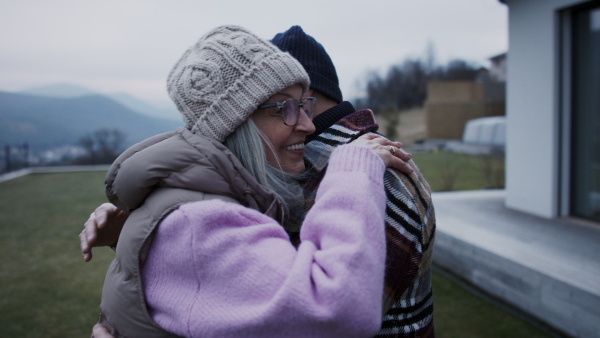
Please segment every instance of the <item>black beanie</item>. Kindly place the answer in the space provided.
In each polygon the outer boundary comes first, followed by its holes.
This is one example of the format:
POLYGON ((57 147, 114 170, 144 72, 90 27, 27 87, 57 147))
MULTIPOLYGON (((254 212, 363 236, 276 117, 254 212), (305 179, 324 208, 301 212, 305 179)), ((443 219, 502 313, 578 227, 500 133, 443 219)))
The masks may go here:
POLYGON ((300 26, 293 26, 284 33, 279 33, 270 41, 284 52, 289 52, 304 67, 310 78, 310 88, 318 91, 339 104, 343 101, 336 70, 330 57, 325 50, 324 47, 311 36, 306 34, 300 26))

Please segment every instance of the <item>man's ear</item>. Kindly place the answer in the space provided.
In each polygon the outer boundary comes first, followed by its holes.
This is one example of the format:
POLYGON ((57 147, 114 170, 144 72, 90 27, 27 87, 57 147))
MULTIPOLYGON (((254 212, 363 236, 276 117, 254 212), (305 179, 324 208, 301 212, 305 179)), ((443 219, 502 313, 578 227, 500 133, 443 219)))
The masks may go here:
POLYGON ((308 89, 307 92, 305 92, 302 98, 310 97, 314 97, 314 91, 312 89, 308 89))

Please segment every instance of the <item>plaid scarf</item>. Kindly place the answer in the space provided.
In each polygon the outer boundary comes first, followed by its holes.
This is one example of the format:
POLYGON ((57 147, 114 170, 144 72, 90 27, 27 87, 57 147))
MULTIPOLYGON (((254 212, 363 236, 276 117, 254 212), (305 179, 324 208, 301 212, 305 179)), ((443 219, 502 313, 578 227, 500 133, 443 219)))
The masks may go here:
MULTIPOLYGON (((387 250, 384 295, 384 315, 381 329, 376 337, 434 337, 431 273, 432 252, 435 232, 435 217, 430 188, 412 159, 409 164, 415 169, 414 174, 406 175, 392 169, 385 170, 384 181, 387 198, 385 222, 387 243, 387 250)), ((378 127, 371 110, 361 110, 345 116, 314 137, 305 147, 305 158, 310 165, 309 178, 305 185, 305 193, 308 209, 313 205, 318 186, 326 171, 329 158, 336 146, 346 144, 365 133, 377 131, 378 127)), ((292 238, 298 238, 296 234, 290 234, 292 238)))

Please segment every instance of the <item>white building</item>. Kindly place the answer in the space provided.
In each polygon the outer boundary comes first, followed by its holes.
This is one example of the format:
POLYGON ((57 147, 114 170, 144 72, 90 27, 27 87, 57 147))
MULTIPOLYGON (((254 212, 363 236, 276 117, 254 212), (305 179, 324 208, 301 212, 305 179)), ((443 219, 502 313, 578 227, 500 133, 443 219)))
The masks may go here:
POLYGON ((600 222, 600 1, 554 0, 499 0, 509 7, 509 51, 507 61, 506 207, 548 218, 570 216, 600 222))
POLYGON ((509 7, 509 50, 507 54, 506 107, 506 190, 492 190, 434 193, 437 225, 434 262, 484 291, 536 319, 539 325, 572 337, 600 337, 600 180, 600 0, 499 0, 509 7))
POLYGON ((501 82, 506 82, 506 60, 507 54, 503 53, 490 58, 490 65, 489 74, 490 78, 494 81, 501 82))

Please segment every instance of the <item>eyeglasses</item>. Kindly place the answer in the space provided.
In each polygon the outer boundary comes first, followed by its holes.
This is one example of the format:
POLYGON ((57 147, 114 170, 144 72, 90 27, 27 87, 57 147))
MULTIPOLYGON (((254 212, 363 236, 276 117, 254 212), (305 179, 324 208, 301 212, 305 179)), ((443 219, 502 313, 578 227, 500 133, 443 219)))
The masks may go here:
POLYGON ((283 101, 267 104, 260 106, 256 109, 263 109, 273 107, 278 107, 281 112, 283 121, 285 125, 290 126, 296 125, 299 119, 300 109, 301 107, 311 120, 313 119, 315 113, 316 101, 316 97, 307 97, 299 102, 295 99, 291 98, 283 101))

